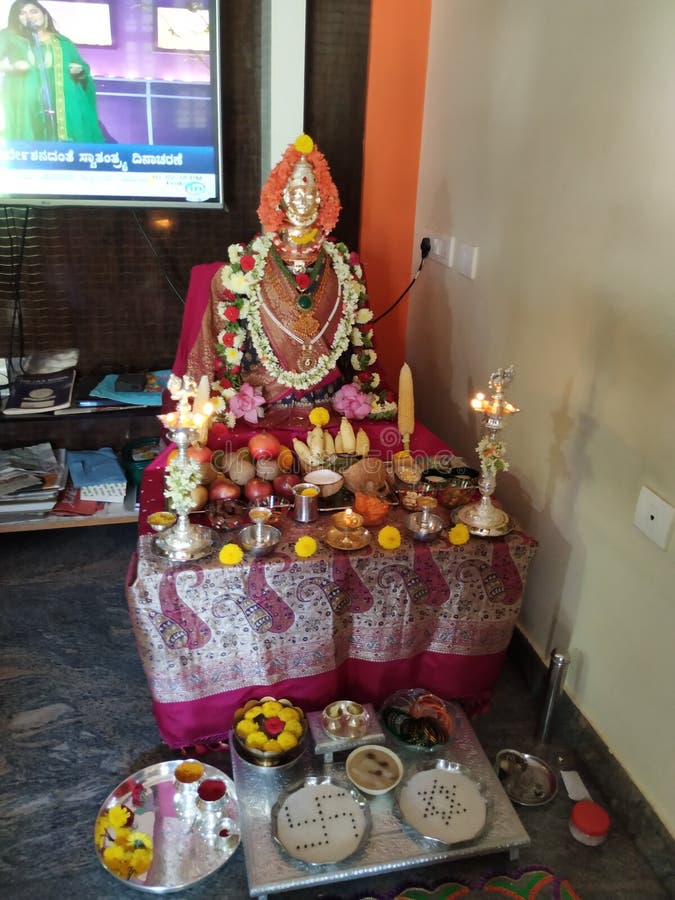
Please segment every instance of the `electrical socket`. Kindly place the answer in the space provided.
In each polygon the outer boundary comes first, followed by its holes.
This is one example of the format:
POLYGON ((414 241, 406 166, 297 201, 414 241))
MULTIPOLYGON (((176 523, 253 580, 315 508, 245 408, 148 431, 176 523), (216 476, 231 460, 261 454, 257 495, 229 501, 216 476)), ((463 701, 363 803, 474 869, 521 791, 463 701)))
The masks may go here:
POLYGON ((448 268, 452 268, 454 263, 455 247, 455 238, 435 235, 431 234, 430 239, 431 244, 430 257, 448 268))
POLYGON ((663 550, 667 547, 675 518, 675 508, 644 485, 640 492, 635 510, 634 523, 639 530, 659 547, 663 550))

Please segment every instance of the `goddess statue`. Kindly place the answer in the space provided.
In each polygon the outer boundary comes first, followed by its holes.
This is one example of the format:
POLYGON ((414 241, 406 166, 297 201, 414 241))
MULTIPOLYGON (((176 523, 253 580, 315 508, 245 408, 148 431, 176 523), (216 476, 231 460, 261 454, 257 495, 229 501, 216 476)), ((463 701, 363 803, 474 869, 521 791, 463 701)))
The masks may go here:
POLYGON ((217 414, 231 425, 242 417, 253 423, 273 406, 307 406, 332 401, 337 411, 360 418, 370 415, 381 418, 395 411, 374 367, 377 358, 373 345, 372 317, 358 255, 328 239, 340 212, 340 201, 327 162, 310 137, 302 134, 285 152, 262 187, 258 215, 264 231, 248 244, 233 244, 228 249, 228 262, 220 267, 211 281, 211 302, 200 333, 188 355, 186 373, 197 379, 206 372, 211 376, 217 414))

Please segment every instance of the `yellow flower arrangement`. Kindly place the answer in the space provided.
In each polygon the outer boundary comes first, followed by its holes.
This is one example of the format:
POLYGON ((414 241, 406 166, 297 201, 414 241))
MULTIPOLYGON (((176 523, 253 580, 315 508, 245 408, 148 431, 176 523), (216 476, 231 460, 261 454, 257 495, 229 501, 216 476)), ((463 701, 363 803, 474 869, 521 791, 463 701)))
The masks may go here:
POLYGON ((301 558, 307 558, 312 556, 316 551, 318 546, 316 540, 310 536, 306 535, 299 538, 295 543, 294 547, 296 555, 301 558))
POLYGON ((309 420, 312 425, 322 427, 329 423, 330 417, 328 410, 323 407, 314 407, 309 414, 309 420))
POLYGON ((469 541, 470 535, 468 527, 463 523, 458 523, 451 528, 448 533, 448 538, 451 544, 456 545, 462 545, 469 541))
POLYGON ((113 874, 125 880, 142 875, 148 871, 152 863, 153 855, 153 842, 150 834, 127 827, 133 820, 133 814, 128 807, 118 804, 99 816, 95 825, 95 839, 104 864, 113 874))
POLYGON ((401 532, 394 526, 388 525, 379 530, 378 537, 378 543, 383 549, 392 550, 399 548, 401 544, 401 532))
POLYGON ((243 550, 239 545, 230 542, 225 544, 221 549, 219 553, 219 561, 224 565, 236 565, 242 561, 244 554, 243 550))

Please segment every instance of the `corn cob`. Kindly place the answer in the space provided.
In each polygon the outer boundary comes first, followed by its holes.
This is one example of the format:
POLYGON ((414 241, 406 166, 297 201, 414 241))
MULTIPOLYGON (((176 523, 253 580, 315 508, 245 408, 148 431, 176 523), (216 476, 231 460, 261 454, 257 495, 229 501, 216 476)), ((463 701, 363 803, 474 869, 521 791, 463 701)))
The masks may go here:
POLYGON ((414 405, 414 397, 412 375, 411 369, 407 363, 404 363, 400 370, 398 390, 398 429, 402 439, 404 448, 408 452, 410 448, 410 437, 414 431, 415 422, 414 405))

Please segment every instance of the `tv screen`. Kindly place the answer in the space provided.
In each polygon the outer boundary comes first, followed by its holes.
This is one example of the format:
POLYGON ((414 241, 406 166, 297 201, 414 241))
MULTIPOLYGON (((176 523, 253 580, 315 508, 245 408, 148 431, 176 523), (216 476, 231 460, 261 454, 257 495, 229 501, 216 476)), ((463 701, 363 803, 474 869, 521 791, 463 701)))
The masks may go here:
POLYGON ((42 0, 35 2, 0 0, 0 204, 37 205, 45 204, 174 207, 181 206, 223 208, 221 137, 219 30, 219 0, 111 0, 107 2, 80 0, 42 0))

